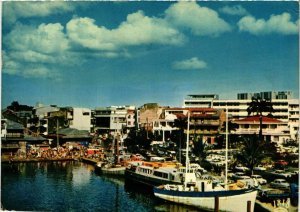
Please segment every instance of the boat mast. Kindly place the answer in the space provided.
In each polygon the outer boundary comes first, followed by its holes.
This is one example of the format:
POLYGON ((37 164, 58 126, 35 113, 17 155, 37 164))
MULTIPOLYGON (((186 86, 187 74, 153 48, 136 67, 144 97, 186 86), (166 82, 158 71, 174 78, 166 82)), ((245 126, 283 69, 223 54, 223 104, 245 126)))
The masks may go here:
POLYGON ((226 104, 226 136, 225 140, 226 142, 225 149, 226 147, 225 154, 225 186, 227 189, 227 183, 228 179, 227 181, 228 173, 228 107, 226 104))
MULTIPOLYGON (((188 110, 187 130, 187 134, 186 149, 186 167, 185 169, 186 177, 188 172, 189 166, 189 138, 190 122, 190 111, 188 110)), ((185 176, 185 186, 186 188, 187 181, 185 176)))

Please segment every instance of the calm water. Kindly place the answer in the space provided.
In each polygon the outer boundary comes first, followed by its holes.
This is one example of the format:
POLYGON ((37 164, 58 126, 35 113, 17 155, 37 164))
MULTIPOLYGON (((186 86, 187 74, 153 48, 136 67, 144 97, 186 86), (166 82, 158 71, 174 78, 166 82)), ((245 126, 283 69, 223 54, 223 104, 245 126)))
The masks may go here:
POLYGON ((129 184, 122 179, 102 176, 96 173, 93 166, 78 162, 53 162, 49 163, 43 162, 38 163, 1 164, 1 202, 4 208, 8 210, 25 211, 128 211, 199 211, 197 209, 170 203, 161 200, 154 197, 151 188, 129 184))

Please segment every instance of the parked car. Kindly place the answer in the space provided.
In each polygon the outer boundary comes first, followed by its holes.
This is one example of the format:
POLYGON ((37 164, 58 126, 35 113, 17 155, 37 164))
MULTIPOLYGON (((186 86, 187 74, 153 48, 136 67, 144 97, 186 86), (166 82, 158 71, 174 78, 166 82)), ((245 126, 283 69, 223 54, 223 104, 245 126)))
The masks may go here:
POLYGON ((261 185, 268 183, 267 182, 267 180, 261 177, 263 176, 260 175, 251 175, 251 178, 256 179, 254 180, 258 180, 256 181, 261 185))
POLYGON ((271 188, 265 188, 267 189, 262 189, 258 190, 258 197, 260 200, 267 201, 271 200, 284 198, 288 198, 290 194, 288 194, 290 193, 282 190, 271 188))
POLYGON ((284 160, 279 160, 275 162, 275 167, 276 165, 279 166, 287 166, 288 164, 288 162, 284 160))
POLYGON ((292 173, 288 172, 286 172, 283 170, 276 170, 270 173, 279 177, 281 177, 288 178, 292 176, 292 173))
POLYGON ((243 179, 244 177, 245 175, 246 177, 245 173, 241 172, 237 172, 232 175, 232 179, 235 180, 243 179))
POLYGON ((263 166, 261 165, 257 165, 259 166, 253 168, 253 170, 258 171, 264 171, 267 169, 263 166))
POLYGON ((270 187, 273 188, 280 188, 289 189, 290 185, 285 179, 275 179, 274 181, 270 183, 270 187))
POLYGON ((237 165, 236 167, 235 165, 235 170, 239 171, 243 171, 244 172, 249 170, 250 169, 246 167, 241 165, 237 165))

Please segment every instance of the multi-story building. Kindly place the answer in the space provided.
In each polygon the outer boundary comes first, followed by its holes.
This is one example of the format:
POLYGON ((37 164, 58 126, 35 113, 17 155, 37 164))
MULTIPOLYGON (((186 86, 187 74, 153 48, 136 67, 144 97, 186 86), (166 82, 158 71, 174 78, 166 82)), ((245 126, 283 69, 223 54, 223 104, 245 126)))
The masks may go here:
MULTIPOLYGON (((269 141, 277 142, 278 143, 282 143, 288 139, 290 138, 289 128, 288 128, 287 124, 279 120, 272 118, 266 117, 262 117, 262 133, 264 140, 269 141)), ((259 116, 253 116, 245 118, 232 121, 237 124, 238 124, 238 128, 230 133, 234 134, 243 135, 247 135, 254 134, 259 135, 260 125, 260 123, 259 116)))
POLYGON ((160 117, 164 108, 164 107, 159 106, 157 103, 147 103, 149 104, 145 104, 140 108, 139 109, 137 115, 138 113, 137 119, 138 117, 138 127, 141 128, 145 129, 147 131, 153 131, 153 122, 161 118, 160 117))
POLYGON ((268 92, 252 93, 239 93, 237 94, 237 98, 241 100, 244 99, 246 99, 251 100, 253 96, 254 97, 261 97, 263 99, 273 100, 276 99, 292 99, 292 92, 290 91, 281 91, 277 92, 273 91, 266 91, 268 92))
POLYGON ((125 128, 131 128, 135 126, 135 106, 111 106, 109 107, 101 107, 97 108, 93 111, 94 125, 93 127, 95 132, 97 131, 101 133, 110 133, 123 130, 125 128))
POLYGON ((80 108, 66 107, 62 107, 64 108, 60 108, 57 110, 52 109, 54 110, 47 112, 47 116, 41 119, 44 127, 47 127, 47 133, 51 133, 56 132, 57 127, 62 128, 73 128, 79 130, 84 130, 90 132, 92 127, 91 122, 91 110, 87 108, 80 108))
MULTIPOLYGON (((279 92, 271 92, 249 93, 242 93, 238 94, 238 99, 234 100, 220 100, 217 95, 213 94, 207 95, 188 95, 183 104, 184 108, 190 107, 194 108, 201 107, 209 107, 217 109, 224 110, 228 109, 228 113, 231 118, 235 120, 244 118, 248 117, 247 109, 251 101, 252 97, 256 97, 260 96, 264 99, 269 99, 272 103, 274 111, 272 112, 273 118, 280 120, 283 124, 289 128, 290 139, 298 139, 299 123, 299 99, 291 99, 292 95, 291 91, 281 91, 279 92)), ((269 115, 264 113, 263 115, 269 115)))
POLYGON ((211 108, 165 108, 160 119, 154 120, 153 131, 156 132, 162 133, 163 136, 163 141, 165 141, 164 138, 168 136, 172 131, 180 129, 175 124, 175 120, 179 118, 187 118, 189 111, 190 113, 190 129, 189 133, 194 140, 195 137, 205 143, 213 144, 215 140, 216 136, 217 136, 221 133, 221 129, 223 124, 225 120, 225 114, 223 110, 218 110, 211 108))

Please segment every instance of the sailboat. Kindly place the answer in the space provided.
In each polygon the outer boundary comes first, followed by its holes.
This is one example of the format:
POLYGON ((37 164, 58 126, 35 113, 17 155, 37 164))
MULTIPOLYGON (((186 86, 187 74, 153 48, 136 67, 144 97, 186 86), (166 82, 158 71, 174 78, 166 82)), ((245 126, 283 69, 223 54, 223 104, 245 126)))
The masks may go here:
MULTIPOLYGON (((119 140, 121 140, 121 144, 123 145, 123 137, 122 133, 120 136, 115 130, 114 136, 112 148, 112 161, 114 162, 103 162, 101 161, 96 164, 96 169, 98 169, 101 173, 111 175, 125 175, 125 171, 126 167, 125 165, 120 163, 119 150, 119 140), (118 134, 118 139, 116 139, 116 135, 118 134), (115 151, 115 147, 116 145, 116 150, 115 151), (116 144, 115 143, 116 140, 116 144)), ((122 150, 124 151, 123 147, 122 150)), ((118 121, 117 124, 118 126, 118 121)))
POLYGON ((225 177, 225 181, 224 185, 214 183, 210 180, 206 179, 197 179, 194 173, 189 173, 189 159, 188 155, 189 151, 189 127, 190 111, 188 111, 187 143, 186 148, 186 170, 184 182, 180 185, 170 184, 161 185, 157 187, 154 187, 154 195, 159 198, 176 203, 188 205, 210 210, 216 209, 222 211, 240 212, 242 211, 253 212, 256 198, 257 192, 254 187, 246 187, 242 182, 234 184, 227 184, 227 173, 228 151, 228 111, 226 108, 226 154, 225 177))

